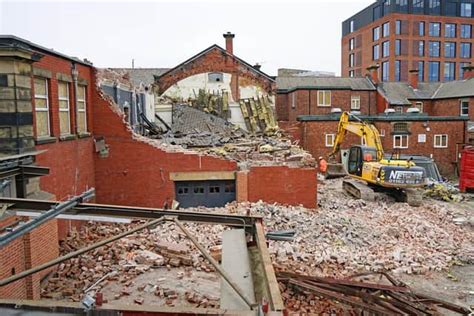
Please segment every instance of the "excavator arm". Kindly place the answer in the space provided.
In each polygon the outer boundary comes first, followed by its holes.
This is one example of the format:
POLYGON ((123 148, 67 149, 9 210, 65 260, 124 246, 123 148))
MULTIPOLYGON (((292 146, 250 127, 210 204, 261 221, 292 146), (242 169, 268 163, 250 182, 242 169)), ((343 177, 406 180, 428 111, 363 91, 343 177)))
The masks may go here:
POLYGON ((384 155, 383 147, 381 141, 380 136, 377 130, 374 125, 364 122, 356 116, 347 112, 343 112, 341 115, 338 126, 338 128, 332 151, 329 157, 334 157, 339 152, 341 144, 342 144, 347 133, 350 132, 359 136, 363 138, 367 146, 372 147, 376 149, 377 156, 377 160, 382 160, 384 155), (350 117, 354 118, 357 121, 350 121, 350 117))

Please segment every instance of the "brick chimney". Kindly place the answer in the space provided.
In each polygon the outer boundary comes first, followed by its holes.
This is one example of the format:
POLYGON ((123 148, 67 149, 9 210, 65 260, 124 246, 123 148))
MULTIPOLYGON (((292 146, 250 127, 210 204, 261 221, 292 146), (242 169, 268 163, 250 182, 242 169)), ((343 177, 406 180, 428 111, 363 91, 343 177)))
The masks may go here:
POLYGON ((236 35, 230 32, 226 32, 228 33, 223 34, 224 39, 225 37, 226 43, 226 50, 229 54, 233 55, 233 39, 235 36, 236 35))
POLYGON ((463 79, 465 80, 469 79, 474 78, 474 65, 470 64, 471 65, 465 66, 463 68, 463 79))
POLYGON ((377 64, 376 64, 369 66, 367 69, 369 73, 369 75, 374 84, 378 84, 379 83, 378 70, 380 66, 377 64))
POLYGON ((418 69, 411 69, 413 70, 409 70, 410 76, 409 74, 409 78, 410 84, 413 89, 417 89, 419 76, 418 77, 419 71, 418 69))

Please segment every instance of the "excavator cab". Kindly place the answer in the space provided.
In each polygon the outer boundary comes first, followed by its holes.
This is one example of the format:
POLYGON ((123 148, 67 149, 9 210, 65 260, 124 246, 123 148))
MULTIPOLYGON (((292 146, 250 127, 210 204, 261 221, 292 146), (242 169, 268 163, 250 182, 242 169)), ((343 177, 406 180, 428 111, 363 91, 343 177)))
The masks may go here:
POLYGON ((350 149, 347 169, 348 173, 353 175, 362 176, 362 170, 364 162, 368 162, 377 161, 377 154, 375 148, 364 146, 352 146, 350 149))

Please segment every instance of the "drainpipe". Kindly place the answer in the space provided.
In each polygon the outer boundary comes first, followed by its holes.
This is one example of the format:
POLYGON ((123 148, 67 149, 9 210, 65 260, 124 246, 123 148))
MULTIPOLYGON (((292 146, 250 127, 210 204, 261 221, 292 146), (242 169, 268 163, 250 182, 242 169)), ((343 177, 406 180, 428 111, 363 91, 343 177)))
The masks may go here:
POLYGON ((76 135, 79 135, 78 116, 78 94, 77 96, 78 88, 78 75, 79 73, 76 67, 76 63, 72 63, 71 72, 73 80, 74 90, 74 98, 75 118, 75 131, 76 135))
POLYGON ((308 99, 309 109, 308 114, 311 115, 311 90, 308 90, 308 99))

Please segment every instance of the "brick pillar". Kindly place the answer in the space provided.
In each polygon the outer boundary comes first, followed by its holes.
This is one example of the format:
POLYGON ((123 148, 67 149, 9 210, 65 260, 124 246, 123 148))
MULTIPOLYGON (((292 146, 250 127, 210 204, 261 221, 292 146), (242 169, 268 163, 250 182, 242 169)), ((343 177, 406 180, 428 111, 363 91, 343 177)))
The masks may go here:
POLYGON ((238 171, 236 175, 236 188, 237 186, 236 194, 236 198, 237 202, 241 202, 248 201, 248 179, 249 171, 238 171))

